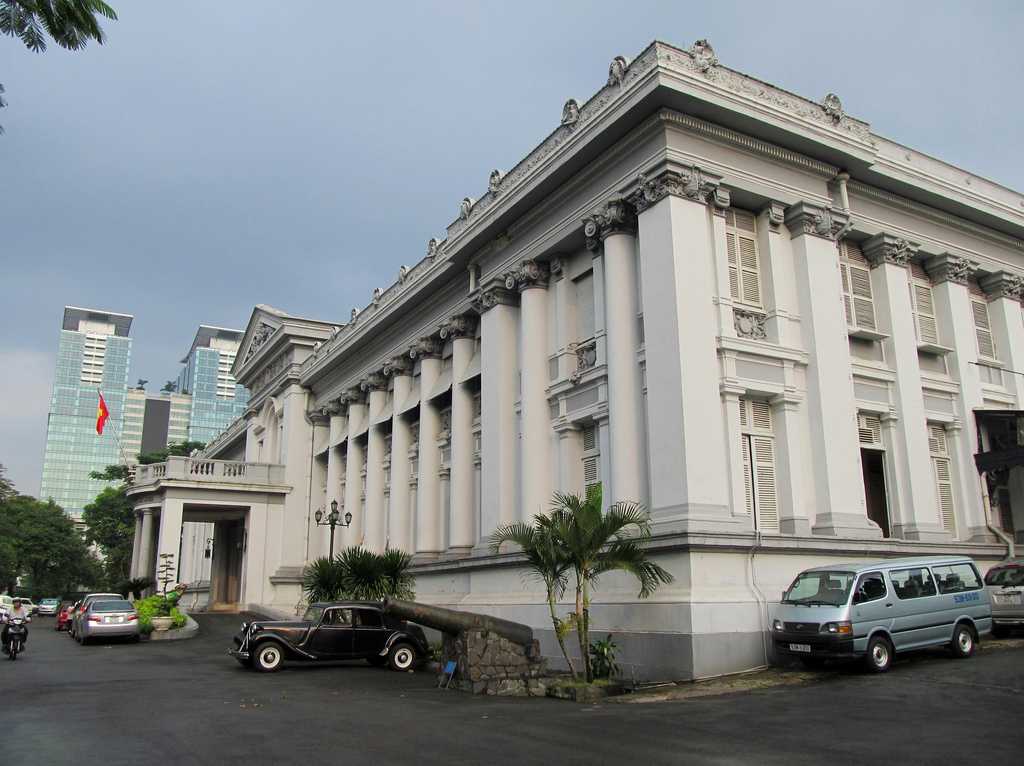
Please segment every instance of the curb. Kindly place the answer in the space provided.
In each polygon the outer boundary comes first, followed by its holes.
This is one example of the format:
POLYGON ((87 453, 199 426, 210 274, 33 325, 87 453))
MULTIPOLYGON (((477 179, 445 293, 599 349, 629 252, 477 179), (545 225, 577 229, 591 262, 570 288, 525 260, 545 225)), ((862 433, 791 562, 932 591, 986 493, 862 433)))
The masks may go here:
POLYGON ((149 641, 169 641, 190 639, 195 637, 199 630, 199 626, 197 622, 185 613, 186 621, 186 625, 182 628, 160 632, 154 630, 149 637, 149 641))

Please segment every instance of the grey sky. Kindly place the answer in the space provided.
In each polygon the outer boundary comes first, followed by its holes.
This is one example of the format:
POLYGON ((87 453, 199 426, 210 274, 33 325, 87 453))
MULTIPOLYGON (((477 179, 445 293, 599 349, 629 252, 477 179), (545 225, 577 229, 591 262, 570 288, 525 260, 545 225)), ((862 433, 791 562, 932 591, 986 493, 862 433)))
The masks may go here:
POLYGON ((60 317, 65 303, 135 314, 132 377, 149 378, 151 391, 173 376, 199 322, 242 328, 255 302, 325 319, 344 320, 353 305, 365 305, 374 287, 390 284, 399 266, 420 260, 429 237, 442 235, 463 196, 481 196, 491 168, 509 168, 556 126, 566 98, 585 99, 601 86, 614 55, 634 56, 655 38, 683 46, 708 37, 723 64, 812 98, 836 91, 848 112, 871 123, 875 131, 1016 189, 1024 189, 1024 160, 1018 142, 1024 112, 1019 95, 1024 4, 912 2, 508 2, 380 3, 227 1, 173 3, 111 0, 121 20, 106 24, 108 43, 79 52, 28 53, 14 38, 0 37, 0 75, 10 107, 0 110, 0 282, 5 310, 0 329, 0 459, 21 491, 37 493, 60 317))

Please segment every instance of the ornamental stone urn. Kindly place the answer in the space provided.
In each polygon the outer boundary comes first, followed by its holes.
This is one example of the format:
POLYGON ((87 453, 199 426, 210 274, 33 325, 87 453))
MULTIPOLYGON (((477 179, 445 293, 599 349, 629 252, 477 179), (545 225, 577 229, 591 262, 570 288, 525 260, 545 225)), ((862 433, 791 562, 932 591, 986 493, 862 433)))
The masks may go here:
POLYGON ((161 632, 168 631, 172 626, 173 622, 173 618, 169 616, 162 616, 160 617, 153 617, 151 621, 153 626, 154 631, 161 632))

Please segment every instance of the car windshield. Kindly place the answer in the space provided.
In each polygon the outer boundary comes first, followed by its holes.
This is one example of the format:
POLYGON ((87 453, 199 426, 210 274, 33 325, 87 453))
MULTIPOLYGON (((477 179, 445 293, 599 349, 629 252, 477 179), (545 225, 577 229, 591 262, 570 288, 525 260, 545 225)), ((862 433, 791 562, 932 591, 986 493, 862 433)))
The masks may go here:
POLYGON ((994 567, 988 571, 985 577, 985 584, 993 586, 1024 586, 1024 565, 1014 564, 1001 566, 994 567))
POLYGON ((316 623, 321 619, 324 609, 322 606, 309 606, 307 609, 303 617, 304 622, 305 621, 316 623))
POLYGON ((98 601, 92 604, 91 612, 120 612, 133 611, 134 607, 130 602, 122 600, 107 600, 103 601, 98 601))
POLYGON ((781 603, 805 605, 840 606, 846 603, 854 578, 854 572, 836 571, 812 571, 800 573, 785 593, 781 603))

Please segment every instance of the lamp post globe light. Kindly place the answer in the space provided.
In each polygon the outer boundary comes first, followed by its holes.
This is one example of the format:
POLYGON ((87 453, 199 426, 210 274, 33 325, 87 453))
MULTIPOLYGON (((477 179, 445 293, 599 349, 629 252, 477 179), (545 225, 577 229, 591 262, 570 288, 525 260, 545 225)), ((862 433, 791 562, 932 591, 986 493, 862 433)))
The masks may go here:
POLYGON ((347 511, 344 515, 344 521, 340 521, 339 505, 337 499, 331 501, 330 506, 330 512, 325 516, 324 512, 322 508, 318 508, 314 515, 316 525, 321 526, 330 526, 329 557, 333 559, 333 553, 335 532, 335 528, 339 526, 350 527, 352 520, 352 513, 347 511))

